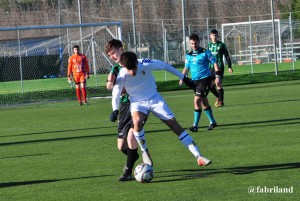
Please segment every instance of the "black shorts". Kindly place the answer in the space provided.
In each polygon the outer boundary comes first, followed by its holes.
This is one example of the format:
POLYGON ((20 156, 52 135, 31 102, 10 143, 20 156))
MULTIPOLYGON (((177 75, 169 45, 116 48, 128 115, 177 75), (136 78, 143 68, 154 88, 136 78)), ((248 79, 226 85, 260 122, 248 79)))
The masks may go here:
POLYGON ((133 126, 133 124, 130 109, 130 103, 122 103, 120 107, 119 121, 118 128, 118 138, 126 139, 128 134, 129 129, 133 126))
MULTIPOLYGON (((133 127, 133 123, 130 110, 130 103, 122 103, 120 107, 119 121, 118 128, 118 138, 125 139, 127 139, 128 133, 131 127, 132 129, 133 127)), ((147 120, 147 117, 142 124, 144 125, 147 120)))
POLYGON ((212 77, 206 77, 206 78, 199 80, 194 80, 194 82, 196 85, 195 96, 202 97, 202 98, 207 97, 212 81, 212 77))

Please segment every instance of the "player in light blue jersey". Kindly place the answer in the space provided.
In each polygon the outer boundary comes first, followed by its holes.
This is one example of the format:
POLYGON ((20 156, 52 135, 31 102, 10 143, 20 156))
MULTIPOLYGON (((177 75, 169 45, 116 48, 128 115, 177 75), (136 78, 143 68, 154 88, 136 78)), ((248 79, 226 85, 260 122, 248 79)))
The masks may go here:
POLYGON ((194 34, 189 36, 189 40, 192 50, 186 54, 185 66, 183 70, 182 74, 187 75, 190 70, 191 74, 191 78, 196 85, 194 101, 194 121, 192 126, 188 129, 193 132, 198 132, 199 123, 202 111, 202 107, 210 122, 210 124, 206 130, 211 130, 217 126, 217 124, 215 120, 210 106, 207 97, 212 81, 210 69, 208 64, 213 64, 216 72, 216 83, 221 83, 220 77, 220 73, 218 65, 216 59, 209 50, 207 50, 199 46, 200 41, 198 35, 194 34))

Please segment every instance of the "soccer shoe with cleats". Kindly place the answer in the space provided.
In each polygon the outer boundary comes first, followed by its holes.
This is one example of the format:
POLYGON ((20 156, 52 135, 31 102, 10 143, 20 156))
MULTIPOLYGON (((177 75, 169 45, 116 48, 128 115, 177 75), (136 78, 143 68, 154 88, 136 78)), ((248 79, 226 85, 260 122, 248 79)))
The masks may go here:
POLYGON ((207 166, 211 164, 212 162, 212 161, 208 159, 203 156, 198 156, 197 161, 198 165, 201 166, 207 166))
POLYGON ((153 162, 149 153, 148 149, 146 149, 146 150, 142 152, 142 154, 143 162, 152 166, 153 166, 153 162))
POLYGON ((216 127, 217 127, 217 123, 212 123, 208 126, 207 130, 209 130, 207 131, 212 130, 216 127))
POLYGON ((218 101, 215 103, 215 107, 223 107, 224 106, 224 102, 222 101, 218 101))
POLYGON ((193 126, 188 129, 193 132, 197 132, 198 130, 198 126, 193 125, 193 126))
POLYGON ((85 105, 89 105, 89 103, 87 102, 82 103, 85 105))
POLYGON ((81 102, 80 101, 79 106, 82 106, 84 104, 81 102))
POLYGON ((118 178, 118 181, 129 181, 133 179, 132 171, 129 171, 127 167, 125 167, 124 170, 123 175, 118 178))

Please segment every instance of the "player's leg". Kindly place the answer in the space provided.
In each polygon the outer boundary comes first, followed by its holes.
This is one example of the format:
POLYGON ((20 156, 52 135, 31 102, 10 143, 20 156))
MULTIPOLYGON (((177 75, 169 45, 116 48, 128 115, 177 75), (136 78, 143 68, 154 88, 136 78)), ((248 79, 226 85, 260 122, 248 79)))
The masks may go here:
POLYGON ((153 162, 150 156, 146 141, 145 134, 143 127, 148 116, 148 110, 147 106, 143 105, 143 103, 138 103, 140 102, 136 103, 131 103, 131 113, 133 124, 133 133, 137 142, 140 147, 142 152, 143 162, 148 164, 152 166, 153 164, 153 162))
POLYGON ((82 75, 81 74, 80 79, 81 84, 80 82, 81 87, 80 85, 82 94, 83 98, 82 96, 85 105, 88 105, 87 98, 86 85, 86 81, 84 75, 82 75))
POLYGON ((133 127, 133 132, 136 139, 142 151, 144 151, 148 148, 146 143, 145 140, 145 135, 143 127, 143 121, 146 117, 146 115, 144 113, 136 111, 132 111, 134 112, 131 112, 134 128, 133 127))
POLYGON ((202 113, 201 104, 199 96, 195 95, 194 98, 194 120, 193 125, 188 129, 193 132, 197 132, 198 130, 200 118, 202 113))
POLYGON ((132 179, 133 178, 132 174, 133 166, 134 168, 134 163, 138 160, 139 156, 138 152, 138 146, 133 133, 133 129, 128 130, 127 141, 128 146, 126 152, 127 150, 127 160, 126 165, 124 169, 123 175, 120 178, 119 176, 119 181, 128 181, 132 179))
POLYGON ((196 144, 193 140, 191 136, 182 128, 176 120, 174 115, 169 107, 163 98, 158 94, 153 100, 152 111, 153 114, 161 119, 178 137, 181 142, 185 147, 189 149, 189 150, 196 158, 199 165, 208 165, 212 162, 201 155, 199 149, 196 144))
MULTIPOLYGON (((223 107, 224 105, 224 90, 222 86, 222 82, 218 84, 216 83, 217 92, 218 92, 219 99, 217 104, 214 105, 217 107, 223 107)), ((222 72, 221 81, 223 80, 224 70, 222 72)))
POLYGON ((210 87, 210 93, 211 91, 216 98, 216 103, 214 104, 217 104, 219 100, 219 96, 218 92, 216 88, 215 79, 216 78, 215 75, 215 69, 213 68, 210 69, 211 73, 211 77, 212 81, 210 87))
POLYGON ((80 106, 81 105, 82 105, 81 95, 80 88, 80 83, 75 83, 76 89, 76 95, 80 106))
POLYGON ((212 163, 212 161, 208 159, 201 155, 199 148, 193 140, 193 139, 186 130, 183 129, 176 120, 177 119, 173 118, 168 120, 162 120, 164 121, 166 125, 168 125, 171 130, 177 135, 181 143, 194 155, 197 160, 198 165, 202 166, 206 166, 212 163))
POLYGON ((206 97, 209 91, 209 89, 211 82, 211 77, 210 77, 197 81, 197 83, 195 92, 194 103, 194 109, 195 107, 194 114, 194 121, 192 127, 189 128, 189 130, 193 132, 197 132, 202 111, 202 106, 201 102, 202 97, 206 97))
POLYGON ((201 98, 202 102, 201 102, 204 112, 209 120, 210 121, 210 125, 208 126, 207 130, 211 130, 216 127, 217 127, 217 123, 213 115, 212 109, 210 105, 209 104, 207 97, 205 97, 201 98))
POLYGON ((138 157, 137 152, 137 145, 135 148, 136 150, 129 150, 129 143, 131 147, 133 147, 132 142, 128 140, 129 133, 132 123, 130 109, 130 104, 128 103, 122 103, 120 107, 119 119, 118 130, 118 149, 124 153, 127 157, 125 166, 123 170, 123 174, 117 179, 120 181, 127 181, 132 179, 133 178, 132 174, 132 170, 134 162, 136 161, 138 157))
POLYGON ((80 106, 82 105, 81 95, 80 86, 80 75, 79 77, 76 73, 76 75, 73 75, 73 77, 75 84, 75 89, 77 98, 80 106))
POLYGON ((215 99, 219 100, 219 94, 216 88, 215 79, 215 77, 211 77, 213 78, 212 83, 209 90, 211 90, 209 91, 213 93, 212 94, 217 98, 215 99))

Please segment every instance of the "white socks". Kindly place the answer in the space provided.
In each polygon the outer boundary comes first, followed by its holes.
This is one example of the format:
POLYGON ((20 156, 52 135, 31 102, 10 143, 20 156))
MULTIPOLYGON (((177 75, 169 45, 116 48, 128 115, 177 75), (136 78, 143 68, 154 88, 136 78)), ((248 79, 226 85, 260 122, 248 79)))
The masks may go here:
POLYGON ((191 136, 186 132, 188 131, 184 131, 179 137, 179 139, 183 145, 189 149, 189 150, 196 158, 201 155, 200 152, 200 151, 196 144, 193 140, 191 136))
POLYGON ((135 132, 135 131, 133 132, 136 139, 141 149, 141 151, 145 151, 147 148, 147 146, 145 138, 145 133, 143 128, 140 132, 135 132))

